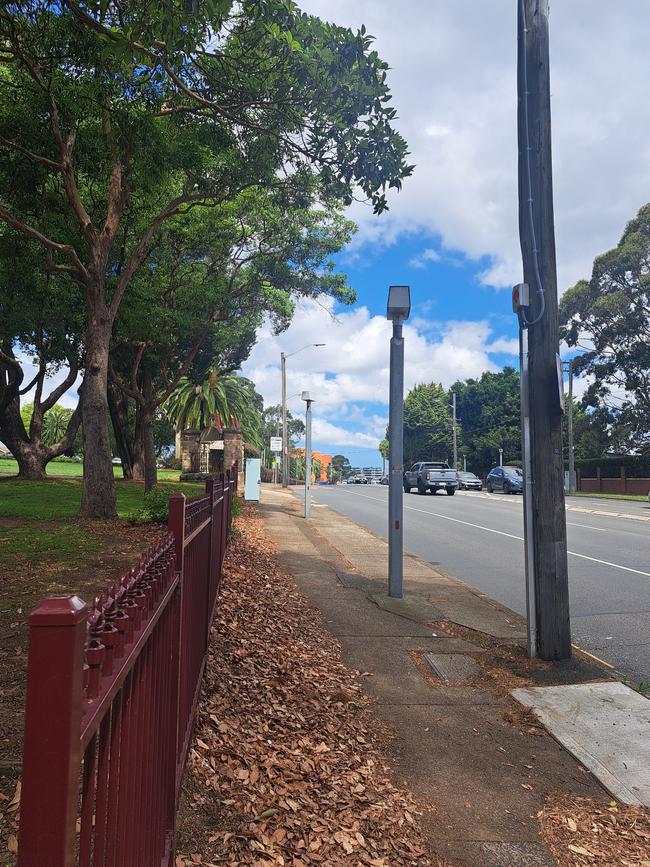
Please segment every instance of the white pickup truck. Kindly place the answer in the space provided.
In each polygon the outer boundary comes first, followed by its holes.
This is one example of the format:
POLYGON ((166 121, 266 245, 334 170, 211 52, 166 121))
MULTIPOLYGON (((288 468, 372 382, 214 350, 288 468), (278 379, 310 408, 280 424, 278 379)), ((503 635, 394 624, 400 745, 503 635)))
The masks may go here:
POLYGON ((449 496, 454 495, 458 487, 457 472, 445 462, 418 462, 403 474, 404 493, 410 493, 412 488, 416 487, 419 494, 424 494, 428 491, 435 494, 437 490, 444 489, 449 496))

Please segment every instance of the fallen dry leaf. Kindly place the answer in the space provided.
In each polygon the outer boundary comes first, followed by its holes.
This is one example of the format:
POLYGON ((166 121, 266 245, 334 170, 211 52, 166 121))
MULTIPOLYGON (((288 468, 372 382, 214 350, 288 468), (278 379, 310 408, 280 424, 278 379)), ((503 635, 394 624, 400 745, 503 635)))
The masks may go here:
POLYGON ((247 506, 237 522, 237 532, 229 548, 214 628, 181 814, 179 852, 201 852, 204 864, 310 867, 317 865, 357 865, 371 867, 445 867, 426 854, 418 824, 418 811, 409 795, 397 789, 387 777, 387 761, 378 748, 376 723, 368 712, 369 701, 358 687, 358 675, 341 664, 339 643, 322 626, 320 614, 304 597, 277 561, 273 542, 255 511, 247 506), (202 809, 217 817, 200 826, 202 809))

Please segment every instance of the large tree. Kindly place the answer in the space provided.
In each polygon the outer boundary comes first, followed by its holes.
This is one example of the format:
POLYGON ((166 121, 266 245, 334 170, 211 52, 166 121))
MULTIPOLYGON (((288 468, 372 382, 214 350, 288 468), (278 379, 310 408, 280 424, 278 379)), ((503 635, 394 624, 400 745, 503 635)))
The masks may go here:
POLYGON ((504 461, 519 461, 521 457, 520 410, 520 387, 519 374, 514 368, 508 366, 497 372, 484 372, 479 378, 455 382, 449 390, 457 393, 457 413, 462 429, 463 440, 461 453, 467 458, 468 469, 477 473, 489 471, 499 460, 499 448, 503 449, 504 461))
POLYGON ((0 236, 0 439, 11 451, 18 462, 20 479, 38 480, 45 477, 47 463, 72 448, 81 420, 81 406, 74 411, 65 411, 56 403, 76 381, 81 360, 79 340, 81 317, 75 294, 66 283, 55 276, 47 278, 40 271, 41 254, 37 246, 29 244, 16 248, 14 232, 6 229, 0 236), (20 403, 26 395, 30 395, 29 413, 20 403), (58 381, 53 385, 49 378, 56 374, 58 381))
POLYGON ((417 385, 409 391, 404 402, 404 464, 406 468, 417 461, 450 460, 452 445, 452 431, 450 406, 447 393, 441 384, 429 383, 417 385))
POLYGON ((85 463, 82 513, 91 516, 115 515, 115 493, 107 423, 110 340, 122 302, 130 294, 133 279, 149 259, 161 227, 170 219, 183 218, 196 206, 212 207, 235 199, 242 191, 256 186, 277 187, 317 172, 327 194, 349 203, 358 188, 379 212, 386 208, 385 187, 398 186, 408 173, 405 143, 392 128, 385 67, 364 31, 354 33, 302 14, 290 0, 198 0, 190 4, 174 0, 84 2, 80 0, 18 0, 0 10, 0 142, 6 167, 0 199, 0 218, 28 243, 36 242, 44 249, 43 271, 71 280, 85 303, 83 413, 85 463), (34 190, 41 203, 34 208, 34 190))
POLYGON ((574 360, 574 371, 594 378, 585 396, 586 404, 597 408, 613 402, 620 429, 628 430, 628 449, 650 449, 650 203, 628 223, 618 246, 595 259, 590 281, 581 280, 564 294, 560 306, 560 319, 563 337, 569 345, 584 350, 574 360))
MULTIPOLYGON (((354 297, 343 276, 335 272, 328 258, 348 241, 354 225, 333 212, 313 207, 317 186, 312 189, 248 190, 228 205, 195 211, 182 221, 173 220, 162 231, 146 267, 134 278, 129 302, 123 305, 117 320, 117 333, 112 343, 109 378, 123 394, 123 399, 108 390, 113 425, 124 425, 125 414, 119 409, 125 397, 135 401, 135 419, 131 461, 134 478, 144 478, 146 490, 155 484, 155 461, 151 438, 156 410, 167 400, 183 377, 197 383, 205 377, 206 358, 212 371, 226 373, 237 369, 248 355, 263 317, 270 317, 278 331, 287 325, 293 309, 293 298, 329 294, 346 304, 354 297)), ((123 449, 126 438, 122 433, 117 438, 123 449)))

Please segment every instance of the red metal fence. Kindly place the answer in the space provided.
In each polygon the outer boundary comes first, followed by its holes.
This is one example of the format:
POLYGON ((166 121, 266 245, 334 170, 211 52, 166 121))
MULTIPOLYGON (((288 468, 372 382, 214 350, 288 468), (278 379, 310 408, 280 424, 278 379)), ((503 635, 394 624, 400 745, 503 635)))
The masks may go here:
POLYGON ((210 626, 216 605, 230 526, 237 466, 218 481, 208 480, 205 495, 188 500, 181 493, 170 496, 169 535, 142 557, 138 565, 96 597, 90 607, 76 596, 50 596, 31 612, 18 863, 23 867, 168 867, 173 864, 176 809, 207 653, 210 626))

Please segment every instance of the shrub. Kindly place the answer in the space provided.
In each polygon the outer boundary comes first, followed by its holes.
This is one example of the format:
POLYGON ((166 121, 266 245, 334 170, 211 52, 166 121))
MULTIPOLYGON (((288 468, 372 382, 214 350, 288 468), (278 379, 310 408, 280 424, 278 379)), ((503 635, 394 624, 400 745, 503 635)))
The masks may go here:
POLYGON ((235 518, 240 516, 241 512, 241 500, 236 494, 232 500, 232 507, 231 505, 232 516, 235 518))
POLYGON ((155 487, 150 491, 145 493, 143 505, 138 511, 130 516, 129 520, 133 523, 166 523, 168 518, 168 505, 169 495, 167 491, 161 488, 155 487))

